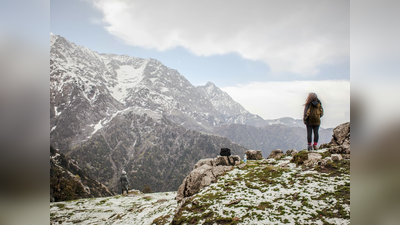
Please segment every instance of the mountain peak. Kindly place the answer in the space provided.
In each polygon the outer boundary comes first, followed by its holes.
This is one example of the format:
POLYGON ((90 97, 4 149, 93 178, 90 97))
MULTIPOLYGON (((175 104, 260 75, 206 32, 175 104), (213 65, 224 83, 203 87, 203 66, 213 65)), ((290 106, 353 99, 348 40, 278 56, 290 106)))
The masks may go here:
POLYGON ((216 85, 210 81, 208 81, 205 86, 206 87, 211 87, 209 86, 216 87, 216 85))

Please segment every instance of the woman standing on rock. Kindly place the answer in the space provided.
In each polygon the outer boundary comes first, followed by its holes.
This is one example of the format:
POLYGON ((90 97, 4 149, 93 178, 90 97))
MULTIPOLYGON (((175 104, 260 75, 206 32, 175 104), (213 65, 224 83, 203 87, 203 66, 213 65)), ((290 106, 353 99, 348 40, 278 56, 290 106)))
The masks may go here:
POLYGON ((315 150, 317 149, 317 143, 319 138, 319 134, 318 133, 321 121, 320 119, 323 115, 324 114, 321 101, 320 101, 315 93, 310 93, 307 98, 305 104, 303 117, 303 121, 306 126, 307 130, 308 151, 315 150), (315 144, 311 145, 312 137, 312 132, 314 132, 314 143, 315 144))

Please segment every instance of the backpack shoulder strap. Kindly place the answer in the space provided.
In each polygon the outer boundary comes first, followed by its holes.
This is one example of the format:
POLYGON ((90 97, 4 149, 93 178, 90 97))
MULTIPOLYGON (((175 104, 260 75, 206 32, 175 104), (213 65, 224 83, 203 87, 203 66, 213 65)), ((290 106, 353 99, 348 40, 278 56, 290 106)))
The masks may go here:
POLYGON ((230 160, 230 159, 228 155, 227 158, 230 166, 231 164, 233 167, 233 165, 230 160))

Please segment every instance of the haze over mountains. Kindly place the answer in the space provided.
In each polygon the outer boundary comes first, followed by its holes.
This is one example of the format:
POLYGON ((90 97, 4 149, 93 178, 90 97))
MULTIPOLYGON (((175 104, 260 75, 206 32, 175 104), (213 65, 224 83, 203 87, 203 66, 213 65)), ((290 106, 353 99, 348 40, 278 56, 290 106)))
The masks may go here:
MULTIPOLYGON (((305 130, 301 120, 295 120, 291 118, 282 118, 274 120, 266 120, 249 112, 227 94, 210 82, 203 86, 195 87, 176 70, 167 67, 155 59, 145 59, 123 55, 107 54, 100 54, 82 46, 77 45, 58 35, 50 35, 50 139, 53 147, 70 156, 90 175, 114 191, 119 191, 118 178, 122 169, 128 171, 128 176, 133 182, 133 188, 142 189, 144 184, 149 184, 156 191, 165 191, 176 190, 196 162, 201 158, 214 157, 219 153, 219 148, 228 147, 236 154, 243 156, 246 149, 260 149, 264 155, 277 148, 296 148, 301 149, 305 147, 305 130)), ((329 142, 332 134, 332 129, 325 129, 320 132, 320 143, 329 142)))

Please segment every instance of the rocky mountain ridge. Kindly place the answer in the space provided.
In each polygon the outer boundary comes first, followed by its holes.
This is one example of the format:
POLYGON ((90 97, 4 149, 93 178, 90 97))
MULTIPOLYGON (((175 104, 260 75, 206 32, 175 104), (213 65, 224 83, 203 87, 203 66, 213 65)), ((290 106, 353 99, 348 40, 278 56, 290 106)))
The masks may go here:
POLYGON ((115 193, 109 190, 103 185, 91 177, 78 166, 75 161, 61 153, 52 147, 50 147, 50 202, 59 201, 71 200, 85 198, 103 197, 116 195, 115 193))

